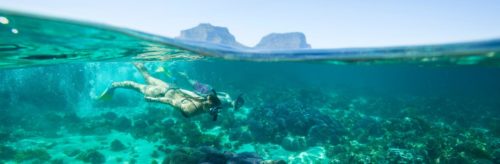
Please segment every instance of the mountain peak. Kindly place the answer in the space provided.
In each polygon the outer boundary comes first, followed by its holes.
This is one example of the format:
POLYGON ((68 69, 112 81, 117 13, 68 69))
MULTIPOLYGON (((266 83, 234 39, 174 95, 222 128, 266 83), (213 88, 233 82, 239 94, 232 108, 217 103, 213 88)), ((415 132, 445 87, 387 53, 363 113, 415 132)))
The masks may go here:
POLYGON ((237 47, 239 48, 244 47, 244 46, 237 42, 235 38, 229 31, 226 27, 214 26, 209 23, 201 23, 197 26, 189 29, 183 30, 182 29, 181 34, 178 38, 178 39, 194 41, 208 42, 210 43, 226 45, 233 47, 237 47))
POLYGON ((304 34, 300 32, 292 32, 288 33, 272 33, 263 37, 259 43, 255 46, 255 48, 260 49, 296 49, 311 48, 311 46, 307 43, 306 38, 304 34))
MULTIPOLYGON (((250 48, 237 42, 235 38, 229 31, 226 27, 215 26, 209 23, 201 23, 195 27, 181 31, 181 35, 176 38, 183 40, 206 42, 210 43, 223 45, 228 46, 234 48, 250 48)), ((287 33, 272 33, 262 38, 261 41, 252 49, 295 49, 312 48, 306 41, 306 37, 303 33, 299 32, 291 32, 287 33)))

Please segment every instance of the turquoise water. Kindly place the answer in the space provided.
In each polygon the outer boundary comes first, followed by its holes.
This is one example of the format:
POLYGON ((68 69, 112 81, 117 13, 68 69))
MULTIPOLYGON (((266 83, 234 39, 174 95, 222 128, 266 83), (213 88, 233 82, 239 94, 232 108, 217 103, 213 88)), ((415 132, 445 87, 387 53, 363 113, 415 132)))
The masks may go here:
POLYGON ((278 51, 243 50, 204 43, 182 41, 104 25, 50 18, 5 11, 0 12, 0 163, 247 163, 451 163, 500 163, 500 77, 499 60, 500 40, 493 40, 435 45, 397 47, 278 51), (110 100, 97 100, 98 96, 113 82, 129 80, 145 84, 144 78, 134 67, 133 62, 142 62, 153 76, 187 90, 195 90, 179 73, 185 73, 191 79, 210 85, 219 92, 225 92, 234 97, 242 93, 245 102, 242 109, 224 108, 215 122, 207 112, 187 119, 169 104, 145 101, 144 95, 132 90, 118 89, 110 100))

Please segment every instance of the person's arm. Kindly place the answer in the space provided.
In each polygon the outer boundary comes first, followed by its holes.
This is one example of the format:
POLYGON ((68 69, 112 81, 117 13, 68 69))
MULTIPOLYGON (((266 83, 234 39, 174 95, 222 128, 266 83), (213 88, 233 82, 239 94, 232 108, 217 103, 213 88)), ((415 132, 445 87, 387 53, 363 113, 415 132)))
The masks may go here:
POLYGON ((146 101, 153 102, 158 102, 170 104, 172 105, 170 99, 165 97, 153 97, 145 96, 144 99, 145 97, 146 101))
POLYGON ((217 95, 220 100, 221 100, 223 107, 231 108, 231 107, 236 110, 237 110, 244 105, 244 100, 241 93, 235 98, 237 99, 230 98, 232 97, 228 94, 224 92, 218 92, 217 95))
POLYGON ((217 97, 218 97, 220 101, 221 99, 222 106, 223 108, 227 108, 234 107, 234 104, 232 99, 229 94, 228 94, 224 92, 217 92, 217 97))
POLYGON ((210 94, 210 92, 214 89, 211 86, 207 84, 201 83, 198 81, 190 79, 187 74, 183 72, 179 72, 178 74, 187 81, 196 92, 202 94, 210 94))

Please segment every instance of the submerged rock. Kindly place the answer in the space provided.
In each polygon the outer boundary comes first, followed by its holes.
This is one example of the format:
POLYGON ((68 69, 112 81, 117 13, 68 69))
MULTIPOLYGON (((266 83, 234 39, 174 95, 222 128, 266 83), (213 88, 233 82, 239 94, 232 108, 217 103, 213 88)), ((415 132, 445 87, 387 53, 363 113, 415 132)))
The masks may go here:
POLYGON ((102 117, 107 120, 112 121, 118 118, 117 114, 113 112, 107 112, 103 114, 101 114, 101 118, 102 117))
POLYGON ((132 126, 132 121, 126 117, 120 116, 122 117, 119 117, 115 119, 114 118, 113 124, 113 128, 117 130, 118 131, 125 131, 129 130, 132 126))
POLYGON ((354 131, 361 134, 366 134, 370 136, 373 136, 378 137, 382 135, 383 135, 383 130, 382 123, 378 120, 374 118, 370 117, 364 117, 357 121, 357 122, 353 128, 354 131))
POLYGON ((135 120, 132 129, 132 136, 137 137, 144 137, 148 135, 148 125, 146 121, 144 120, 135 120))
POLYGON ((223 153, 213 148, 207 147, 201 149, 204 149, 207 153, 205 159, 211 159, 209 160, 203 160, 203 162, 207 163, 211 163, 215 164, 217 163, 238 164, 249 164, 260 163, 264 160, 257 154, 252 152, 244 152, 240 153, 226 152, 223 153))
POLYGON ((305 137, 289 137, 291 136, 283 138, 282 143, 281 141, 281 146, 287 150, 294 151, 298 151, 307 149, 307 145, 305 137))
POLYGON ((263 162, 263 159, 256 154, 254 153, 250 153, 242 152, 244 153, 237 154, 233 157, 229 158, 227 162, 229 164, 252 164, 259 163, 263 162))
POLYGON ((68 156, 71 157, 73 157, 81 153, 82 152, 78 149, 67 149, 66 151, 65 149, 63 153, 68 156))
POLYGON ((19 152, 15 155, 14 159, 18 162, 26 161, 29 160, 33 160, 37 161, 41 163, 49 161, 51 159, 51 155, 44 149, 34 149, 32 150, 27 150, 19 152))
MULTIPOLYGON (((1 143, 11 140, 11 133, 9 131, 11 130, 0 129, 0 143, 1 143)), ((0 119, 5 120, 1 118, 0 118, 0 119)))
POLYGON ((249 143, 247 142, 252 142, 252 136, 251 132, 247 130, 236 129, 234 130, 229 131, 230 135, 230 140, 236 140, 240 142, 249 143))
POLYGON ((117 139, 116 139, 112 141, 110 145, 111 150, 114 151, 118 151, 125 150, 126 148, 126 147, 122 142, 117 139))
POLYGON ((199 150, 204 153, 203 158, 201 161, 201 163, 225 163, 227 162, 227 158, 226 157, 223 153, 220 152, 216 149, 212 147, 202 146, 204 147, 200 147, 199 150))
MULTIPOLYGON (((279 127, 278 129, 279 126, 273 122, 269 121, 265 121, 251 120, 249 122, 249 129, 251 132, 252 136, 256 141, 261 142, 266 142, 275 141, 275 137, 278 136, 277 133, 280 132, 279 127)), ((280 140, 276 141, 279 142, 280 140)))
POLYGON ((390 148, 389 148, 387 156, 388 161, 391 163, 423 163, 424 161, 423 157, 419 155, 412 151, 404 149, 390 148))
POLYGON ((81 134, 90 135, 105 135, 109 133, 112 130, 107 127, 106 127, 104 122, 101 121, 103 120, 91 120, 84 122, 80 125, 79 130, 79 131, 81 134))
POLYGON ((494 159, 492 159, 494 163, 500 163, 500 149, 495 149, 497 150, 494 150, 492 154, 493 158, 494 159))
POLYGON ((314 119, 315 119, 313 115, 311 113, 303 111, 292 111, 285 119, 288 131, 295 135, 299 135, 303 136, 307 135, 309 129, 315 124, 314 119))
POLYGON ((309 130, 307 136, 307 141, 308 145, 313 146, 324 143, 333 144, 338 144, 340 140, 340 136, 342 135, 340 131, 336 131, 334 128, 326 126, 327 125, 313 125, 309 130))
POLYGON ((82 122, 82 118, 81 118, 74 112, 70 112, 72 113, 68 113, 64 114, 63 118, 64 125, 70 129, 78 129, 78 128, 82 122))
POLYGON ((3 160, 9 160, 13 159, 16 154, 16 152, 13 148, 6 146, 0 145, 0 161, 3 160))
POLYGON ((162 164, 168 164, 187 163, 200 163, 202 156, 203 153, 202 152, 192 148, 180 148, 175 150, 163 160, 162 164))
POLYGON ((77 159, 93 164, 100 164, 105 162, 106 160, 104 155, 98 151, 93 149, 82 153, 77 156, 77 159))
MULTIPOLYGON (((265 161, 258 154, 250 152, 235 153, 231 152, 223 152, 213 147, 203 146, 197 149, 191 148, 181 148, 177 149, 172 152, 164 159, 163 164, 190 163, 216 164, 259 164, 265 161)), ((279 164, 283 163, 283 161, 267 161, 267 163, 274 164, 274 163, 279 164)))
POLYGON ((287 163, 283 160, 265 160, 267 161, 262 161, 261 164, 285 164, 287 163))
POLYGON ((52 164, 64 164, 65 163, 63 159, 54 159, 49 162, 52 164))

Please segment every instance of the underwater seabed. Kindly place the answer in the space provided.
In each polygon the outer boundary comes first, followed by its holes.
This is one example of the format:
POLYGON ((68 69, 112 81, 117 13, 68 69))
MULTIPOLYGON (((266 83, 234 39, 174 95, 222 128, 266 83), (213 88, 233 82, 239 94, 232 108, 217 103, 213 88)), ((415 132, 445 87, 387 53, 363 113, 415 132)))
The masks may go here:
POLYGON ((239 111, 230 109, 222 112, 215 123, 207 114, 187 119, 167 105, 144 101, 142 95, 129 90, 117 90, 112 100, 103 102, 92 99, 113 81, 129 80, 144 81, 131 63, 86 63, 0 70, 0 92, 1 98, 0 123, 0 162, 5 163, 235 163, 257 163, 261 162, 288 163, 498 163, 500 159, 500 117, 499 87, 500 69, 493 67, 421 67, 414 65, 334 65, 311 63, 265 63, 222 61, 178 61, 173 63, 157 62, 147 62, 146 66, 155 76, 169 82, 174 75, 153 71, 162 66, 173 72, 182 70, 195 79, 208 83, 219 90, 233 94, 244 93, 247 104, 239 111))

